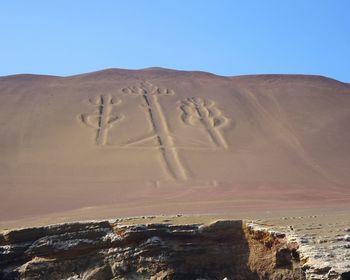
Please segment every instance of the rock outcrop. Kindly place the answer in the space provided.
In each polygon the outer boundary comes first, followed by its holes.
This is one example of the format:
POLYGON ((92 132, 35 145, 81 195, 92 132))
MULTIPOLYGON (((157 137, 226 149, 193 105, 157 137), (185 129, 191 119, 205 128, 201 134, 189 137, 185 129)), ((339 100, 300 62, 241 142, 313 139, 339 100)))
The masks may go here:
POLYGON ((283 234, 272 234, 262 231, 256 231, 251 227, 246 227, 242 221, 226 220, 218 221, 208 225, 194 224, 185 224, 177 225, 161 223, 147 224, 126 225, 117 220, 113 222, 108 221, 77 223, 73 223, 7 231, 0 235, 1 245, 0 249, 1 279, 162 279, 303 279, 303 274, 300 269, 295 244, 289 244, 283 234))
POLYGON ((333 216, 333 222, 329 218, 313 216, 304 216, 284 218, 285 222, 283 226, 280 221, 256 222, 249 225, 253 232, 263 231, 272 233, 281 231, 285 233, 288 244, 294 244, 298 249, 292 253, 297 253, 300 266, 306 279, 321 280, 335 279, 350 280, 350 241, 347 240, 347 228, 342 227, 348 224, 348 220, 347 216, 333 216))
POLYGON ((5 231, 0 236, 0 279, 102 279, 243 279, 349 279, 349 271, 336 271, 329 262, 317 267, 314 260, 317 256, 307 255, 313 250, 307 250, 300 238, 287 232, 283 233, 256 223, 233 220, 219 220, 206 224, 186 224, 156 223, 132 224, 123 219, 108 221, 79 222, 5 231))

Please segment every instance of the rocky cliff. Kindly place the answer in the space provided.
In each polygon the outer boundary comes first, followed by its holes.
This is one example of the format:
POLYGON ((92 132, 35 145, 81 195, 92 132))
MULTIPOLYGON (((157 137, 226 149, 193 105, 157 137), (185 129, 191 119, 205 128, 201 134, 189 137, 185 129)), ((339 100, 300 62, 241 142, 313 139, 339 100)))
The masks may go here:
POLYGON ((4 232, 1 236, 1 279, 7 279, 226 279, 284 279, 303 279, 303 275, 300 269, 296 244, 288 244, 283 234, 271 234, 261 231, 255 231, 240 221, 221 220, 208 225, 192 224, 173 225, 169 224, 148 224, 126 225, 116 222, 107 221, 63 224, 37 228, 31 228, 4 232))
POLYGON ((312 267, 310 257, 299 254, 304 248, 299 239, 259 224, 237 220, 218 220, 210 223, 176 224, 171 223, 171 218, 164 223, 130 223, 127 218, 110 221, 99 221, 70 223, 31 228, 4 231, 0 236, 0 279, 162 279, 349 279, 349 272, 338 273, 330 268, 329 263, 317 269, 312 267))

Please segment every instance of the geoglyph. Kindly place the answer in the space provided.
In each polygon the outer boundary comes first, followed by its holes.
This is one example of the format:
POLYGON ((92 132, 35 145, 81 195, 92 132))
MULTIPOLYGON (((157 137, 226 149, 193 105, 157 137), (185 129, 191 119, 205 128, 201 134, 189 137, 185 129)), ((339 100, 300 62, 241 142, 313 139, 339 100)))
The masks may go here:
MULTIPOLYGON (((131 148, 151 140, 156 140, 156 147, 153 145, 143 145, 142 148, 156 148, 159 152, 162 159, 162 164, 165 171, 175 180, 184 181, 189 178, 189 171, 184 165, 179 154, 179 150, 176 144, 174 134, 170 130, 164 111, 159 99, 176 95, 174 90, 166 88, 161 88, 146 81, 136 86, 126 87, 121 90, 125 96, 136 96, 140 97, 140 102, 145 111, 146 117, 151 125, 152 130, 151 134, 126 144, 116 145, 112 146, 116 148, 131 148)), ((228 149, 228 144, 220 128, 228 122, 228 118, 226 118, 213 101, 198 97, 190 97, 178 102, 179 106, 180 118, 183 124, 193 127, 195 129, 200 129, 206 132, 208 138, 208 142, 212 145, 214 149, 228 149)), ((108 146, 108 132, 118 122, 123 120, 124 116, 112 113, 112 107, 121 104, 121 100, 108 95, 100 95, 89 100, 91 104, 97 107, 93 113, 80 115, 81 121, 88 126, 96 130, 96 135, 95 144, 99 146, 108 146)), ((205 145, 203 149, 209 148, 205 145)), ((186 150, 186 146, 181 148, 186 150)))

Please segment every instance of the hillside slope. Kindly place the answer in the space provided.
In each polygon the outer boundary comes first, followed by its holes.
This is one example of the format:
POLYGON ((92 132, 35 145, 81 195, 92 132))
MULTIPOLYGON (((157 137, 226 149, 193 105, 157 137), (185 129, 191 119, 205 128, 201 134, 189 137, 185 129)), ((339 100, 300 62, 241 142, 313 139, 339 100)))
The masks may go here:
POLYGON ((324 77, 296 75, 274 75, 223 77, 203 72, 190 72, 156 68, 140 70, 113 69, 67 77, 24 75, 0 77, 0 222, 57 213, 57 217, 101 218, 111 215, 138 215, 185 212, 190 213, 249 211, 349 205, 350 198, 350 85, 324 77))

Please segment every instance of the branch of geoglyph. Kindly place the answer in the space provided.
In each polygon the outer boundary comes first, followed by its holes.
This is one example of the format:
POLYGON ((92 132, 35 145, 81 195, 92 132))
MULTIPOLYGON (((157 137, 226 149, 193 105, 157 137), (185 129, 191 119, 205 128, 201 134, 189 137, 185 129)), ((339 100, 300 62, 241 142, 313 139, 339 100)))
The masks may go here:
POLYGON ((196 97, 184 99, 180 104, 181 116, 182 120, 185 124, 196 127, 200 127, 206 130, 211 141, 218 147, 227 148, 227 144, 222 134, 217 129, 228 120, 223 116, 219 110, 214 107, 215 104, 211 101, 196 97))
POLYGON ((180 110, 182 111, 181 118, 185 124, 193 126, 198 126, 203 125, 203 123, 213 127, 217 128, 223 125, 227 120, 226 118, 221 115, 220 111, 214 108, 214 103, 211 101, 196 97, 191 97, 193 98, 188 98, 182 101, 180 105, 180 110))
POLYGON ((89 102, 93 105, 97 107, 97 108, 94 112, 90 113, 82 114, 80 116, 81 121, 88 126, 92 128, 97 129, 109 128, 114 124, 119 121, 123 118, 123 115, 119 116, 116 116, 112 115, 108 112, 105 113, 107 113, 106 117, 106 121, 105 123, 101 123, 101 118, 104 113, 104 112, 109 106, 113 106, 117 105, 121 103, 121 100, 117 98, 114 98, 110 96, 96 96, 98 97, 91 98, 90 97, 89 102))

